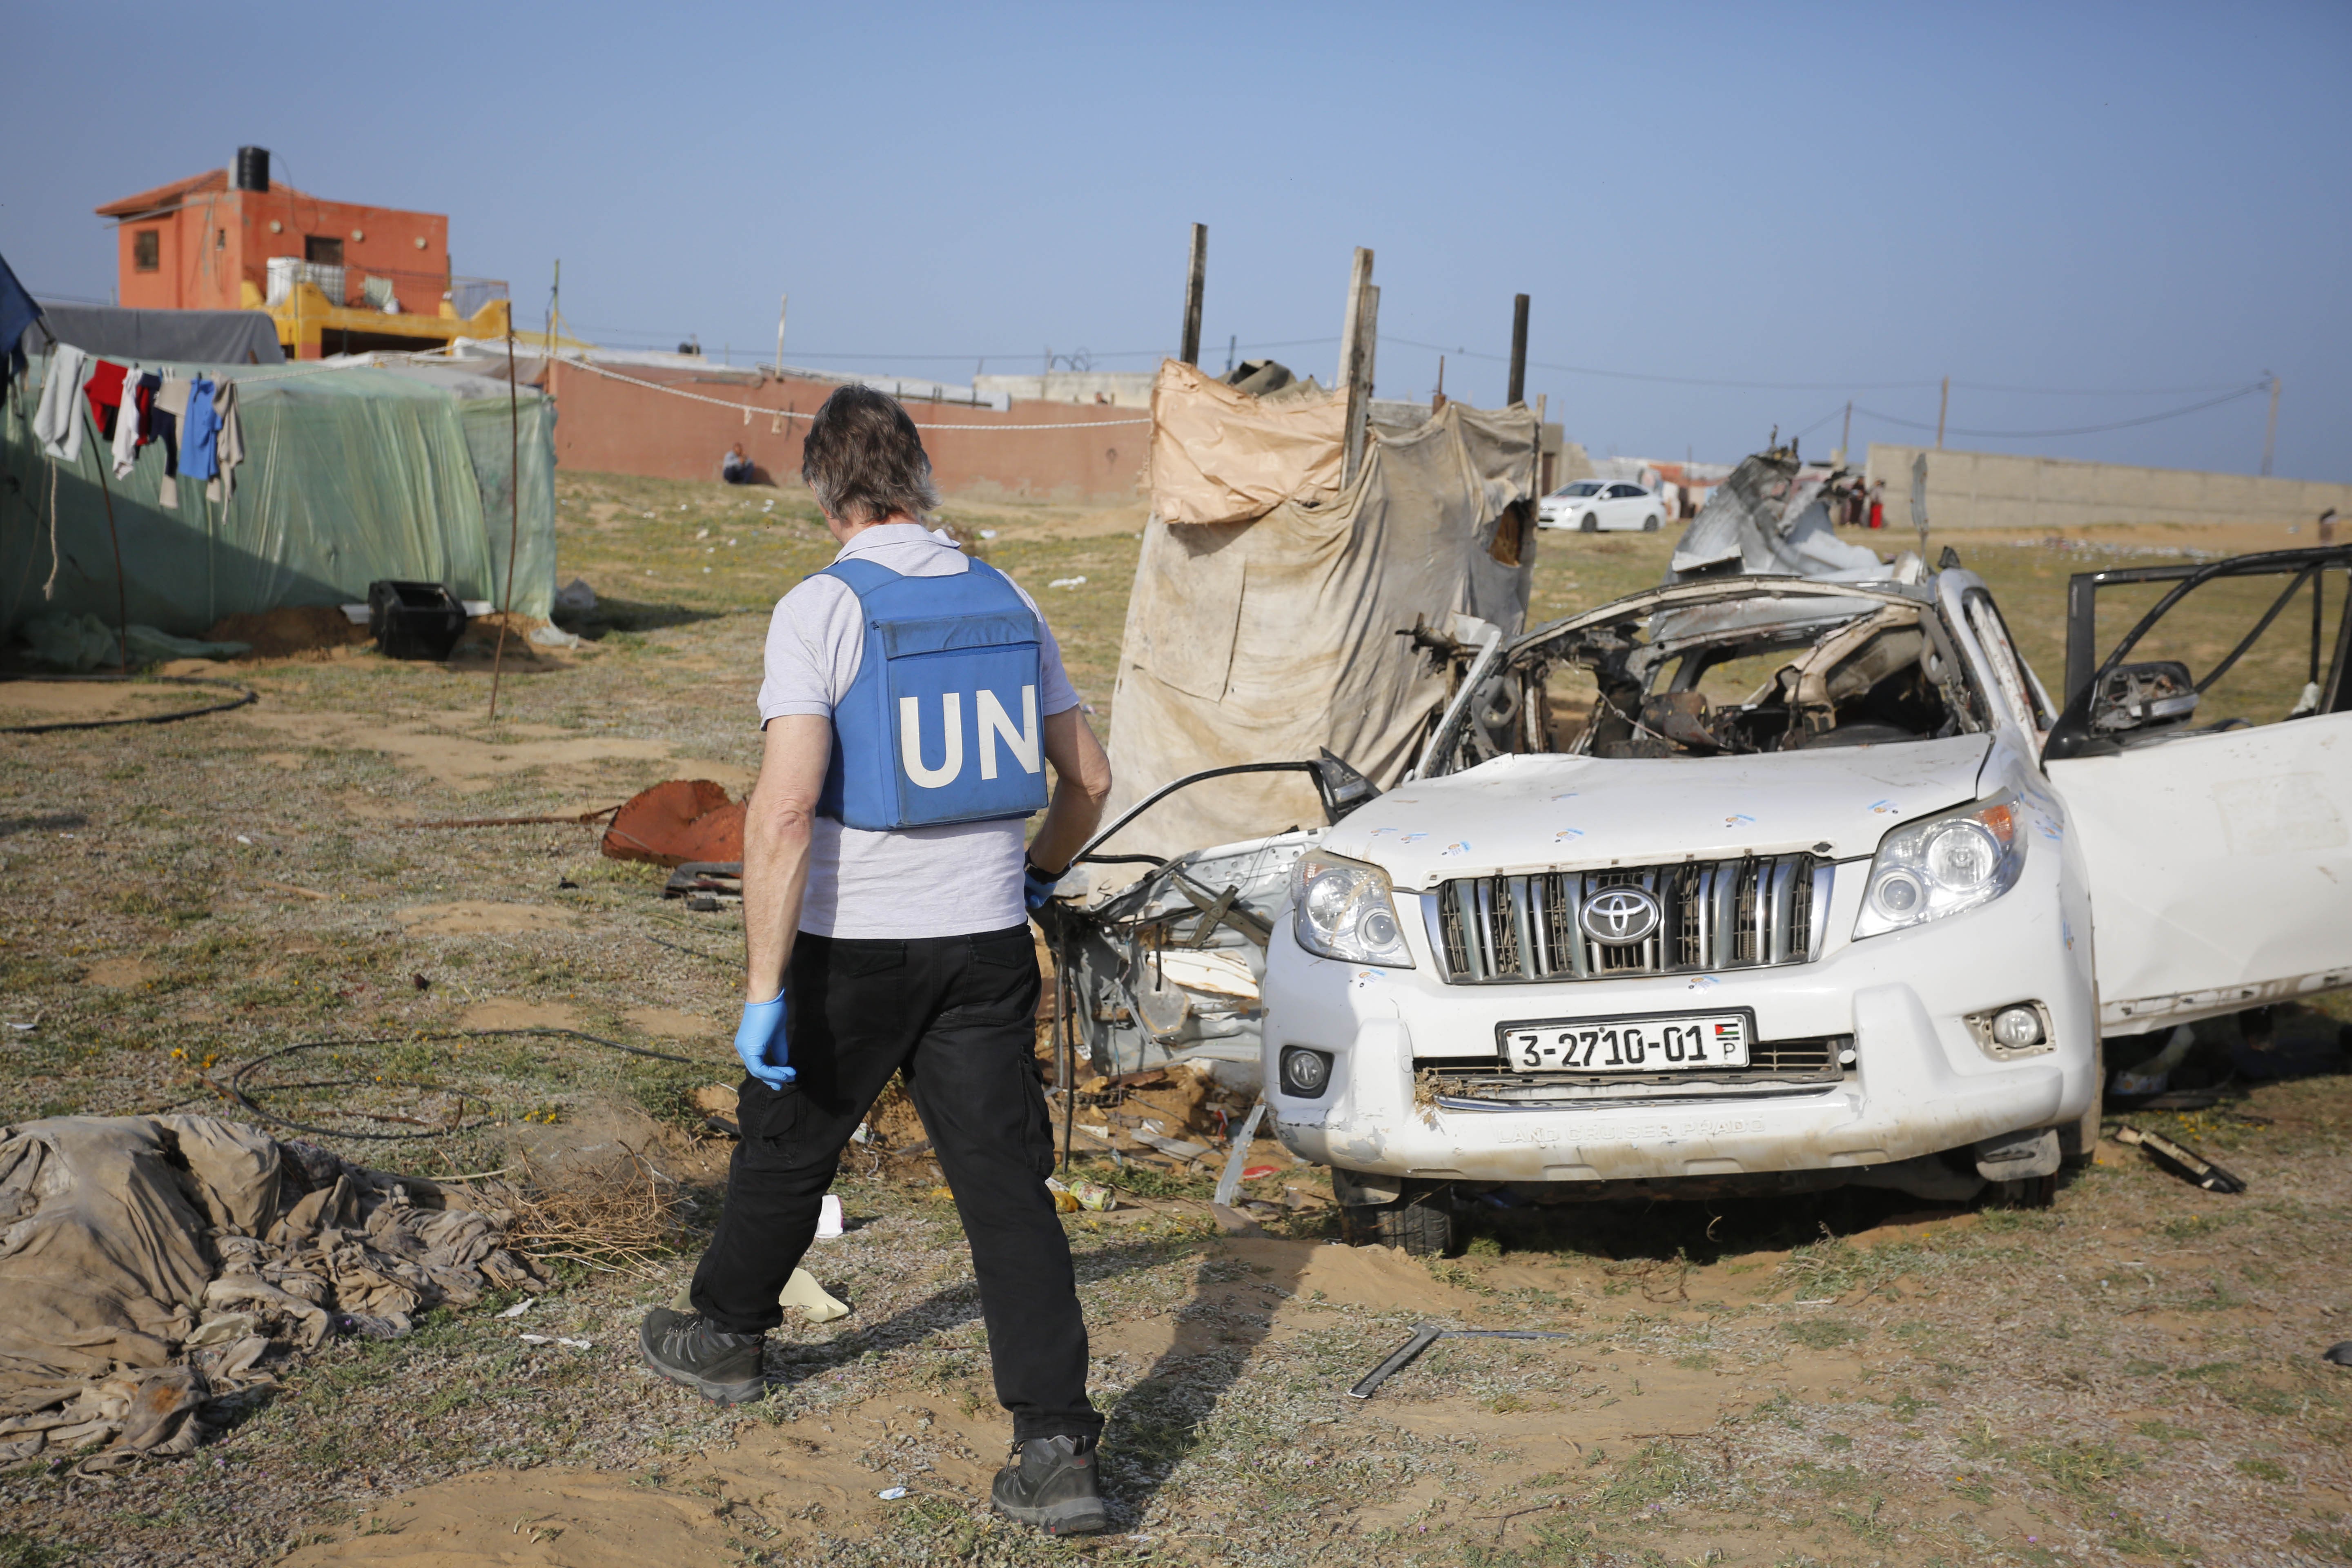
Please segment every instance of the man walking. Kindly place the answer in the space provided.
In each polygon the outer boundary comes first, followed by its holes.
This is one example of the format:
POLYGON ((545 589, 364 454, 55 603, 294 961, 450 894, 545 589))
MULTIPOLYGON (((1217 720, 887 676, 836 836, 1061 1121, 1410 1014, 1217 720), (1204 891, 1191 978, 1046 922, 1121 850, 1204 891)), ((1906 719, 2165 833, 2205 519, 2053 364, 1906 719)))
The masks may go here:
POLYGON ((939 503, 917 429, 894 398, 847 385, 829 395, 808 431, 802 473, 843 548, 833 564, 782 598, 771 621, 760 700, 764 758, 745 825, 744 905, 749 974, 737 1049, 747 1068, 724 1211, 691 1287, 691 1313, 656 1309, 641 1328, 642 1355, 661 1374, 725 1404, 761 1397, 763 1332, 782 1321, 778 1296, 811 1242, 843 1148, 892 1075, 902 1071, 957 1205, 973 1257, 1000 1401, 1014 1416, 1013 1454, 992 1488, 997 1509, 1057 1534, 1102 1529, 1095 1451, 1103 1421, 1086 1395, 1088 1346, 1066 1240, 1048 1189, 1053 1142, 1032 1041, 1040 980, 1026 921, 1098 823, 1111 775, 1035 605, 1001 573, 966 556, 918 521, 939 503), (1042 807, 1046 816, 1024 857, 1024 820, 1042 807))

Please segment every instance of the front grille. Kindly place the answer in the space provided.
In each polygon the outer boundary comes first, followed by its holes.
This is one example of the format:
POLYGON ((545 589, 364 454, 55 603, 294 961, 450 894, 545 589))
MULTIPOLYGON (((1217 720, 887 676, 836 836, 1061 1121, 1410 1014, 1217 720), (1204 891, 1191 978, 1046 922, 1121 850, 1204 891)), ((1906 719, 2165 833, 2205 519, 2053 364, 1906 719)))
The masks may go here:
POLYGON ((1479 984, 1619 978, 1804 963, 1821 954, 1834 867, 1809 854, 1796 854, 1646 867, 1459 879, 1444 882, 1426 905, 1433 950, 1441 956, 1449 984, 1479 984), (1580 924, 1580 914, 1592 900, 1615 888, 1638 888, 1656 900, 1662 915, 1655 928, 1640 941, 1616 943, 1598 940, 1580 924))

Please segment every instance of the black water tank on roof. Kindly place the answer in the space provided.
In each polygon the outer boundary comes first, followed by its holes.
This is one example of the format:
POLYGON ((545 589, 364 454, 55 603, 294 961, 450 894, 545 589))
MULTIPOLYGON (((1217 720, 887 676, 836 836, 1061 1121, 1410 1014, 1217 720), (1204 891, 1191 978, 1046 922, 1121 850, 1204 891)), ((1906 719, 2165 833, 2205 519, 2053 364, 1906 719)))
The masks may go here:
POLYGON ((267 149, 252 146, 244 146, 237 149, 235 167, 234 188, 240 191, 267 192, 270 189, 269 170, 269 153, 267 149))

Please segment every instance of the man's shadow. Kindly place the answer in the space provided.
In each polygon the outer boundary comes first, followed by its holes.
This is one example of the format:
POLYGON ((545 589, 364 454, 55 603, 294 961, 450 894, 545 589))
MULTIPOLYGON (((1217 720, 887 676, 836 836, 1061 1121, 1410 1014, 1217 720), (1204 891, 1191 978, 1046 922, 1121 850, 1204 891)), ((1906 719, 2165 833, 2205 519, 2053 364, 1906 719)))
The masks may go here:
MULTIPOLYGON (((968 1275, 964 1279, 867 1328, 843 1332, 825 1342, 770 1341, 770 1390, 784 1391, 865 1358, 870 1352, 888 1353, 982 1319, 978 1282, 968 1275)), ((1074 1252, 1073 1262, 1079 1289, 1137 1268, 1166 1262, 1170 1254, 1166 1244, 1127 1242, 1090 1251, 1074 1252)))
POLYGON ((1268 1238, 1276 1245, 1240 1247, 1213 1243, 1195 1270, 1192 1298, 1175 1309, 1175 1336, 1147 1373, 1129 1386, 1112 1409, 1103 1439, 1103 1477, 1114 1507, 1127 1510, 1129 1523, 1141 1517, 1167 1478, 1203 1442, 1203 1430, 1271 1332, 1279 1306, 1296 1296, 1315 1240, 1268 1238))

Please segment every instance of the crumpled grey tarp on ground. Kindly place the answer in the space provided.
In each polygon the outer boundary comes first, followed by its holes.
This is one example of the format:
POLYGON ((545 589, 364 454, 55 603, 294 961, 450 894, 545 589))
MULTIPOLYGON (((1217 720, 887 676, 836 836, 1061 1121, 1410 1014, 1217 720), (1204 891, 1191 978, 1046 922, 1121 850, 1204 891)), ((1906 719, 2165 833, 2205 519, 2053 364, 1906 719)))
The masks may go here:
POLYGON ((318 1345, 338 1329, 393 1338, 407 1331, 413 1313, 438 1303, 467 1306, 488 1290, 541 1288, 537 1267, 502 1245, 512 1215, 479 1193, 350 1165, 330 1152, 207 1116, 58 1117, 0 1129, 0 1464, 106 1444, 80 1462, 85 1472, 119 1468, 142 1455, 183 1455, 196 1447, 205 1400, 275 1381, 266 1363, 318 1345))

